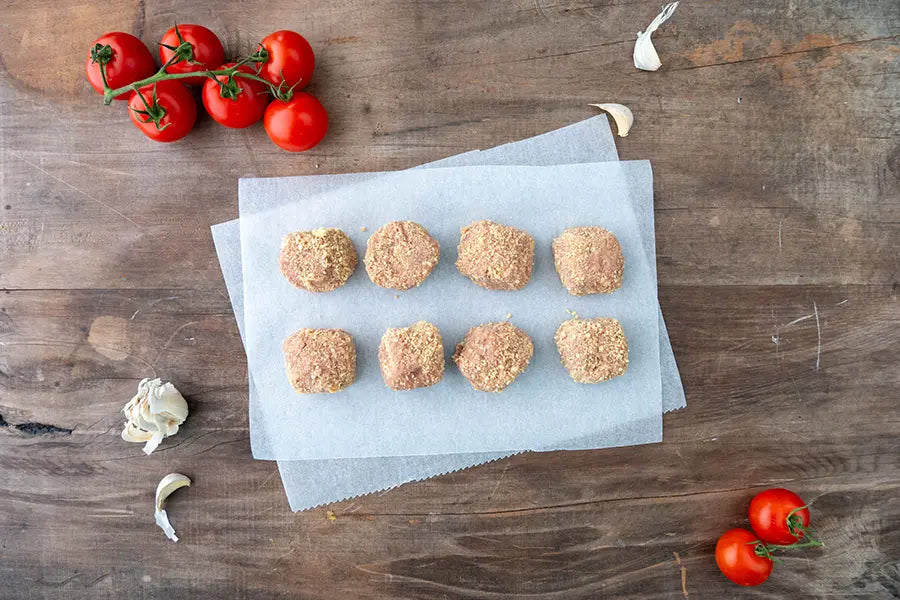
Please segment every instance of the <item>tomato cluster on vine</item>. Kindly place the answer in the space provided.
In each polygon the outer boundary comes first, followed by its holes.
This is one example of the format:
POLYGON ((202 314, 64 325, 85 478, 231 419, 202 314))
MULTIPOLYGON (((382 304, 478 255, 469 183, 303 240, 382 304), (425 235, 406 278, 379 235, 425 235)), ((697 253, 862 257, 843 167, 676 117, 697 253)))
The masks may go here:
POLYGON ((286 30, 276 31, 263 39, 254 53, 235 61, 226 62, 224 46, 214 32, 200 25, 182 24, 173 27, 163 35, 159 45, 159 70, 150 51, 136 36, 122 32, 107 33, 94 41, 85 66, 87 79, 108 105, 114 100, 127 101, 130 117, 135 126, 150 139, 161 142, 171 142, 181 139, 193 129, 197 116, 196 100, 187 86, 202 86, 200 96, 205 110, 217 123, 230 128, 244 128, 263 120, 266 133, 275 144, 288 151, 299 152, 311 149, 323 140, 328 128, 328 115, 321 103, 313 95, 300 91, 310 82, 315 66, 314 52, 308 41, 298 33, 286 30))
POLYGON ((752 530, 737 528, 725 532, 717 541, 715 552, 716 562, 722 573, 733 582, 745 586, 760 585, 768 579, 777 560, 772 553, 779 551, 822 546, 822 542, 813 538, 808 507, 798 495, 784 488, 772 488, 759 493, 752 499, 749 509, 749 519, 752 530))

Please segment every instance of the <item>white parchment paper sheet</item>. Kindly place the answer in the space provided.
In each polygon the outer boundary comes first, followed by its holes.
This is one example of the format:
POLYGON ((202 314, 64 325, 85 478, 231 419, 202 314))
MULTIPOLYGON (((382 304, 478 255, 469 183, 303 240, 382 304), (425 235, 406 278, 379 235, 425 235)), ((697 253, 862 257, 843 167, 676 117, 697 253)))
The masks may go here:
MULTIPOLYGON (((398 172, 263 212, 252 198, 294 195, 290 178, 241 180, 241 190, 258 186, 256 193, 241 193, 241 227, 248 362, 262 401, 261 434, 254 441, 254 455, 277 459, 346 458, 561 448, 560 442, 634 427, 661 413, 656 281, 646 258, 639 230, 631 209, 627 183, 618 163, 541 167, 475 167, 426 169, 398 172), (422 287, 399 294, 373 285, 360 268, 344 287, 327 294, 312 294, 292 287, 281 275, 276 265, 282 237, 292 231, 335 225, 348 233, 362 256, 370 232, 388 221, 408 218, 424 224, 442 245, 442 261, 422 287), (377 348, 383 330, 424 319, 436 323, 443 333, 448 356, 471 325, 503 319, 507 313, 534 338, 536 352, 531 366, 501 397, 474 391, 455 369, 450 367, 439 386, 397 394, 384 386, 377 364, 377 348), (533 281, 522 291, 505 293, 481 289, 456 273, 454 263, 460 227, 482 217, 527 229, 537 241, 533 281), (303 396, 292 391, 284 372, 281 340, 300 327, 342 327, 354 336, 358 353, 357 382, 337 395, 303 396), (629 340, 631 363, 626 375, 596 387, 573 383, 560 365, 552 336, 570 308, 585 316, 614 316, 622 322, 629 340), (574 298, 560 284, 553 265, 549 242, 567 226, 601 224, 618 234, 627 265, 622 289, 613 294, 574 298)), ((661 424, 652 431, 633 431, 636 440, 657 441, 661 434, 661 424)))
MULTIPOLYGON (((506 457, 510 453, 475 453, 423 456, 293 461, 277 461, 290 507, 296 511, 394 487, 404 483, 427 478, 506 457)), ((645 250, 651 258, 655 256, 655 246, 652 234, 652 180, 648 161, 626 161, 621 164, 631 191, 633 205, 642 231, 645 250)), ((241 297, 243 292, 239 255, 241 245, 237 220, 213 227, 213 233, 230 296, 241 297)), ((608 432, 604 441, 608 445, 626 445, 630 440, 610 440, 608 432)), ((250 402, 258 402, 251 375, 250 380, 250 402)), ((322 176, 314 179, 342 179, 356 175, 322 176)), ((239 329, 243 332, 243 313, 237 312, 239 329)), ((594 439, 592 447, 599 447, 602 441, 594 439)), ((585 141, 585 145, 592 143, 595 138, 591 136, 585 141)), ((666 359, 661 356, 661 363, 665 369, 666 359)))
MULTIPOLYGON (((450 455, 295 461, 277 461, 290 506, 296 511, 394 487, 407 482, 423 479, 505 457, 508 453, 448 454, 450 455)), ((469 152, 426 164, 421 167, 474 164, 560 164, 617 160, 614 142, 606 117, 601 115, 547 133, 482 151, 469 152)), ((243 292, 239 221, 233 220, 212 226, 212 235, 240 332, 243 338, 243 292)), ((643 231, 653 231, 653 198, 648 163, 622 163, 631 188, 636 215, 643 231)), ((668 411, 685 406, 685 396, 660 311, 660 348, 662 372, 663 410, 668 411)), ((315 181, 326 190, 366 178, 371 174, 355 173, 304 178, 311 184, 315 181)), ((655 241, 652 235, 644 240, 651 266, 655 268, 655 241)), ((250 403, 257 402, 251 373, 249 374, 250 403)))

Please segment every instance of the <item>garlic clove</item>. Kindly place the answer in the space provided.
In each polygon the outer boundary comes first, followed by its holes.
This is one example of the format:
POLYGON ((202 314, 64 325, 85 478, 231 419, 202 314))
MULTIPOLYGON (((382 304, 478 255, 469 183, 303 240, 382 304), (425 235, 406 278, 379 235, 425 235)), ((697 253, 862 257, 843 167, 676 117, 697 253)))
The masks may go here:
POLYGON ((616 122, 619 137, 623 137, 627 136, 634 121, 634 117, 632 111, 625 105, 613 103, 608 103, 604 104, 589 104, 589 106, 596 107, 610 114, 616 122))
POLYGON ((158 425, 157 421, 149 411, 146 403, 141 403, 131 410, 131 421, 141 428, 150 431, 154 431, 158 429, 158 425))
POLYGON ((637 69, 649 71, 656 71, 660 68, 662 63, 652 42, 651 35, 666 21, 673 15, 679 3, 673 2, 664 6, 662 10, 653 20, 644 32, 638 32, 636 41, 633 52, 633 58, 634 64, 637 69))
POLYGON ((126 422, 126 425, 121 434, 122 439, 129 442, 145 442, 150 439, 152 435, 150 432, 142 430, 130 422, 126 422))
POLYGON ((168 519, 167 513, 163 508, 164 503, 168 496, 178 489, 185 486, 190 486, 191 480, 187 476, 177 473, 171 473, 162 478, 156 489, 154 517, 157 525, 162 528, 167 537, 176 543, 179 540, 173 528, 168 519))

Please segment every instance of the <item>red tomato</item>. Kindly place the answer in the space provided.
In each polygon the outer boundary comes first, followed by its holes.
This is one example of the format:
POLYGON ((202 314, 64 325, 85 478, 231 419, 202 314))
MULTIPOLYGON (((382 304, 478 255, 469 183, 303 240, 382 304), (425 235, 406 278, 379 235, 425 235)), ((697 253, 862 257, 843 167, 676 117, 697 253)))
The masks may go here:
POLYGON ((174 80, 165 80, 142 87, 139 91, 133 92, 129 102, 129 113, 134 124, 150 139, 160 142, 172 142, 180 139, 190 132, 195 123, 197 114, 196 103, 192 95, 184 85, 174 80), (158 126, 153 117, 159 118, 158 126))
POLYGON ((784 488, 772 488, 757 494, 750 503, 749 516, 751 527, 761 540, 774 544, 787 545, 795 543, 804 535, 803 530, 809 526, 810 520, 810 514, 803 500, 796 494, 784 488))
POLYGON ((324 137, 328 128, 328 116, 326 111, 319 101, 310 94, 303 92, 294 94, 292 98, 286 102, 276 99, 266 108, 264 123, 267 134, 274 143, 285 150, 293 152, 300 152, 314 148, 324 137))
POLYGON ((281 30, 268 35, 262 40, 261 45, 269 52, 269 60, 261 66, 260 76, 277 86, 284 80, 288 88, 297 85, 297 89, 301 89, 309 83, 313 73, 315 60, 312 48, 306 39, 295 31, 281 30))
MULTIPOLYGON (((112 90, 146 78, 156 73, 156 68, 152 54, 140 39, 130 34, 122 32, 112 32, 103 35, 92 43, 92 48, 98 45, 103 46, 109 45, 112 51, 111 56, 106 64, 106 77, 108 85, 112 90)), ((85 66, 87 78, 92 87, 101 95, 105 92, 99 63, 93 61, 89 54, 85 66)), ((115 97, 116 100, 128 100, 132 92, 125 92, 115 97)))
MULTIPOLYGON (((260 82, 238 76, 228 77, 223 75, 217 76, 215 80, 208 78, 203 87, 202 100, 207 111, 214 120, 227 127, 234 128, 242 128, 250 126, 262 118, 270 99, 266 85, 260 82), (234 93, 234 97, 229 97, 228 93, 234 93)), ((252 75, 255 70, 245 65, 238 70, 252 75)), ((229 63, 218 68, 217 70, 233 67, 235 63, 229 63)))
POLYGON ((759 556, 756 552, 758 538, 749 530, 736 528, 728 531, 721 536, 716 545, 715 555, 717 564, 722 573, 734 583, 744 586, 753 586, 761 584, 768 579, 773 568, 772 560, 764 556, 759 556))
MULTIPOLYGON (((192 46, 192 62, 182 60, 173 64, 166 68, 166 72, 179 74, 202 71, 215 68, 224 62, 225 56, 223 45, 214 32, 200 25, 192 24, 184 24, 173 27, 164 34, 160 43, 159 52, 161 64, 165 65, 175 54, 173 48, 177 48, 180 43, 178 35, 192 46)), ((208 77, 198 76, 178 80, 190 85, 202 85, 208 77)))

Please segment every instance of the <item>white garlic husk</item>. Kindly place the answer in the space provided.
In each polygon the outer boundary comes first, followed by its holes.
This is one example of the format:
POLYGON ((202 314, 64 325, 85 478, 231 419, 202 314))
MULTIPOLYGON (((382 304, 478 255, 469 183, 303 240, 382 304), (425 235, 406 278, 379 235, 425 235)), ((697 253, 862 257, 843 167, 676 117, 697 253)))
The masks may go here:
POLYGON ((143 450, 148 456, 156 449, 164 438, 175 434, 188 415, 188 407, 186 401, 172 383, 168 382, 163 383, 160 379, 152 379, 146 378, 139 383, 137 393, 123 408, 126 420, 121 436, 123 440, 130 442, 145 442, 143 450))
POLYGON ((607 103, 603 104, 589 104, 589 106, 598 108, 610 114, 616 123, 618 134, 621 138, 627 136, 634 121, 634 117, 632 111, 625 105, 613 103, 607 103))
POLYGON ((633 58, 634 64, 637 69, 649 71, 655 71, 659 69, 662 63, 652 42, 651 35, 667 20, 672 16, 679 3, 673 2, 664 6, 660 14, 656 16, 644 32, 638 32, 633 54, 633 58))
POLYGON ((166 498, 176 490, 185 486, 190 486, 191 482, 190 478, 180 473, 171 473, 162 478, 156 489, 154 518, 157 525, 162 528, 166 536, 172 541, 177 542, 178 538, 172 526, 169 522, 167 514, 163 507, 166 498))

